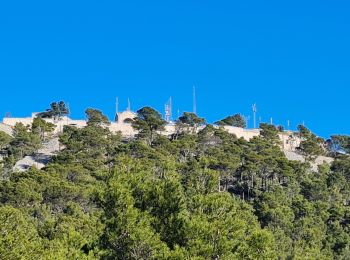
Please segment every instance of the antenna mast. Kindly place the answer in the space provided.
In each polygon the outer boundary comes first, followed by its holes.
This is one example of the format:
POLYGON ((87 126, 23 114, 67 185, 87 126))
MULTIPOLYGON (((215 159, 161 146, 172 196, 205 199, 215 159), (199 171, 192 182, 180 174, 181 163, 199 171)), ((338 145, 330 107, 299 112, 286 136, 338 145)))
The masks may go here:
POLYGON ((119 111, 118 112, 119 102, 118 97, 116 97, 116 115, 117 115, 119 111))
POLYGON ((193 113, 196 114, 197 114, 196 107, 196 90, 194 85, 193 88, 193 113))
POLYGON ((172 97, 170 97, 168 101, 165 105, 165 120, 169 123, 172 119, 172 97))
POLYGON ((128 99, 128 104, 127 111, 131 111, 131 105, 129 97, 128 99))
POLYGON ((256 114, 257 110, 256 103, 254 103, 252 107, 253 113, 254 128, 255 130, 256 128, 256 114))

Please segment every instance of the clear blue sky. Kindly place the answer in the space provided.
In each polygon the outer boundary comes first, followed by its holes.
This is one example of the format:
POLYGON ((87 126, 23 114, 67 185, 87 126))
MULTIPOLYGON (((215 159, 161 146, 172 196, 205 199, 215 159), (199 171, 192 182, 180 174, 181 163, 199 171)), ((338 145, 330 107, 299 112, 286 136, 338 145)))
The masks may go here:
POLYGON ((120 108, 125 108, 129 96, 134 110, 146 105, 154 107, 163 112, 164 102, 173 95, 174 111, 190 111, 192 107, 192 85, 197 85, 197 113, 211 122, 233 113, 251 114, 251 104, 257 103, 258 117, 267 122, 271 116, 276 124, 285 124, 289 118, 292 125, 305 121, 306 125, 318 134, 325 137, 335 133, 350 133, 349 113, 350 61, 350 5, 348 1, 199 1, 151 1, 15 1, 0 1, 0 83, 1 93, 0 118, 8 111, 15 117, 27 116, 33 111, 42 111, 53 101, 64 100, 69 103, 74 118, 82 118, 86 107, 94 107, 103 110, 109 117, 113 118, 115 97, 119 96, 120 108))

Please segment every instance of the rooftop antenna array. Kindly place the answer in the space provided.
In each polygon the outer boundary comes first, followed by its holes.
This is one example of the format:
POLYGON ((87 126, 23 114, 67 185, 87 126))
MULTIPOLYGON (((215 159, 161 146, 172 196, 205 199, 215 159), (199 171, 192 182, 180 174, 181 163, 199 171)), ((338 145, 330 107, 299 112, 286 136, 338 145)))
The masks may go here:
POLYGON ((196 89, 194 85, 193 88, 193 113, 196 114, 197 114, 196 103, 196 89))
POLYGON ((172 120, 172 97, 170 97, 168 101, 165 105, 165 119, 168 123, 169 122, 172 120))
POLYGON ((254 129, 256 129, 256 115, 257 109, 256 104, 255 102, 252 106, 253 113, 253 117, 254 129))

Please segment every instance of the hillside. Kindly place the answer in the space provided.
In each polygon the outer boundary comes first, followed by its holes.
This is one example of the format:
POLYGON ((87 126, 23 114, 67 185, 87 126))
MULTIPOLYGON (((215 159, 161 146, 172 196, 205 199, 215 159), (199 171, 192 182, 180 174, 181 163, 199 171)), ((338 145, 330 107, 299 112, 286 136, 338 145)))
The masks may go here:
POLYGON ((185 113, 177 120, 171 133, 165 135, 167 124, 158 112, 146 106, 138 111, 127 124, 135 134, 131 136, 115 130, 105 115, 100 111, 91 108, 86 111, 87 120, 82 127, 66 124, 60 126, 61 131, 56 131, 59 118, 53 121, 54 114, 49 114, 49 120, 39 115, 32 119, 30 125, 16 124, 12 128, 7 126, 0 128, 1 171, 0 192, 0 254, 2 259, 223 259, 350 259, 350 253, 350 159, 347 153, 350 142, 348 136, 335 136, 326 142, 301 125, 296 133, 287 133, 273 125, 261 124, 258 134, 246 139, 227 130, 239 125, 224 120, 214 126, 192 113, 185 113), (294 150, 290 144, 291 140, 298 140, 294 150), (284 136, 291 137, 285 142, 284 136))

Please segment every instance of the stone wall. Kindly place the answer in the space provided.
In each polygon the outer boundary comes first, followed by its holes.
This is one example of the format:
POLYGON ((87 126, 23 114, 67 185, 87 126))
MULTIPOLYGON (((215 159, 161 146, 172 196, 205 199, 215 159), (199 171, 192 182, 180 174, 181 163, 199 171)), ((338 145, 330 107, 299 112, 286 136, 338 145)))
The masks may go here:
MULTIPOLYGON (((114 133, 119 132, 125 137, 130 138, 136 135, 138 133, 132 127, 130 123, 124 123, 125 118, 132 118, 136 115, 130 111, 125 111, 127 112, 118 113, 118 122, 111 122, 109 127, 110 131, 114 133)), ((236 127, 228 126, 224 126, 224 129, 228 132, 235 135, 239 138, 243 138, 248 141, 254 137, 260 135, 260 129, 247 129, 236 127)), ((282 142, 282 149, 289 151, 295 151, 295 148, 299 146, 301 140, 292 132, 284 132, 279 134, 280 138, 282 142)), ((67 117, 63 117, 63 118, 57 121, 50 119, 43 119, 46 121, 55 124, 56 126, 54 133, 58 133, 63 131, 63 127, 66 125, 77 126, 75 127, 81 128, 86 126, 86 120, 74 120, 67 117)), ((32 117, 22 118, 3 118, 3 125, 8 131, 9 127, 13 127, 17 123, 22 123, 25 125, 31 125, 35 116, 35 112, 32 117)), ((176 128, 174 122, 165 126, 165 130, 159 133, 166 135, 170 135, 176 132, 176 128)), ((201 126, 198 130, 204 129, 201 126)))
MULTIPOLYGON (((55 128, 54 133, 58 133, 63 131, 63 126, 68 125, 77 126, 75 127, 81 128, 86 126, 86 121, 84 120, 73 120, 67 117, 63 117, 59 120, 49 119, 43 119, 47 122, 55 124, 55 128)), ((3 120, 3 124, 8 126, 13 127, 17 124, 15 123, 21 123, 25 125, 31 125, 35 117, 33 115, 32 117, 20 118, 6 118, 6 116, 3 120)))
POLYGON ((245 140, 249 140, 256 136, 259 136, 260 134, 260 130, 258 129, 246 129, 237 127, 229 126, 224 126, 224 129, 228 132, 237 136, 237 138, 244 138, 245 140))

